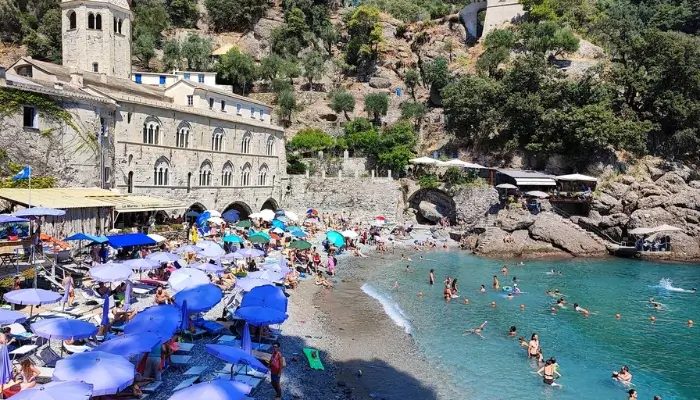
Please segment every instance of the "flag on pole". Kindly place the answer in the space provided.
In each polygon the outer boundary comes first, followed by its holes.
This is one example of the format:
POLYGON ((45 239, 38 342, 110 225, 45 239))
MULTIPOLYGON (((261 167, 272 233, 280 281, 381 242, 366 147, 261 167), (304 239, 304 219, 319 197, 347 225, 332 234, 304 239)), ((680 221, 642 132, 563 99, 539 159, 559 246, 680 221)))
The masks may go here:
POLYGON ((24 179, 29 179, 31 175, 31 168, 30 166, 26 166, 18 173, 10 179, 14 181, 24 179))

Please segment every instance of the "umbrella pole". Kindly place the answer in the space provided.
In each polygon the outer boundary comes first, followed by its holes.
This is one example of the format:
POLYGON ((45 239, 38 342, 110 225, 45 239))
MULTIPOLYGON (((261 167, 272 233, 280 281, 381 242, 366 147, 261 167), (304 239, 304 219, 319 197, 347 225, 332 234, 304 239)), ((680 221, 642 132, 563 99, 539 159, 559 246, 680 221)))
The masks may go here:
POLYGON ((234 372, 233 373, 234 368, 234 364, 232 362, 231 371, 230 379, 233 380, 234 372))

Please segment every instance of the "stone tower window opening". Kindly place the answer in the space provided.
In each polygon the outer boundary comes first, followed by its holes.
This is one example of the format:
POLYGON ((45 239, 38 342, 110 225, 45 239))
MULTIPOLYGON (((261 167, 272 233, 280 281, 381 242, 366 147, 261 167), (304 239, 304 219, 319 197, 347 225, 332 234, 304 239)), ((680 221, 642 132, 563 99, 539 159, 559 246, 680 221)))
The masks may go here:
POLYGON ((251 166, 248 162, 243 166, 241 174, 241 186, 250 186, 250 178, 251 166))
POLYGON ((251 136, 250 132, 246 132, 244 135, 242 142, 241 152, 246 154, 251 152, 250 151, 250 146, 251 136))
POLYGON ((224 151, 224 132, 222 128, 216 128, 213 133, 212 138, 212 150, 215 151, 224 151))
POLYGON ((259 170, 258 183, 259 186, 267 186, 267 182, 268 168, 266 164, 263 164, 260 168, 259 170))
POLYGON ((113 19, 113 27, 114 33, 118 33, 118 24, 117 19, 115 16, 113 19))
POLYGON ((131 171, 128 173, 127 184, 127 192, 129 193, 133 193, 133 175, 134 175, 133 171, 131 171))
POLYGON ((266 146, 266 155, 271 156, 275 155, 275 140, 274 136, 270 136, 267 141, 266 146))
POLYGON ((94 73, 99 73, 99 64, 96 62, 95 61, 92 65, 92 69, 94 73))
POLYGON ((160 157, 156 162, 154 169, 154 185, 159 186, 167 186, 169 183, 169 166, 170 168, 169 161, 164 157, 160 157))
POLYGON ((144 124, 143 129, 143 144, 152 144, 156 145, 160 144, 160 125, 157 120, 152 118, 148 118, 144 124))
POLYGON ((190 193, 191 191, 191 183, 192 173, 190 172, 188 172, 187 179, 187 193, 190 193))
POLYGON ((68 15, 69 23, 69 30, 73 30, 77 28, 77 16, 75 12, 73 11, 69 11, 67 15, 68 15))
POLYGON ((222 171, 222 186, 232 186, 233 184, 233 166, 231 162, 227 161, 224 165, 222 171))
POLYGON ((179 125, 176 135, 176 147, 183 148, 188 148, 190 143, 189 144, 190 132, 191 128, 189 124, 184 122, 179 125))
POLYGON ((211 163, 207 160, 202 163, 200 167, 199 176, 199 186, 211 186, 212 182, 212 168, 211 163))
POLYGON ((98 30, 102 30, 102 19, 101 14, 97 13, 95 17, 95 29, 98 30))
POLYGON ((95 29, 95 16, 93 13, 89 13, 88 16, 88 29, 95 29))

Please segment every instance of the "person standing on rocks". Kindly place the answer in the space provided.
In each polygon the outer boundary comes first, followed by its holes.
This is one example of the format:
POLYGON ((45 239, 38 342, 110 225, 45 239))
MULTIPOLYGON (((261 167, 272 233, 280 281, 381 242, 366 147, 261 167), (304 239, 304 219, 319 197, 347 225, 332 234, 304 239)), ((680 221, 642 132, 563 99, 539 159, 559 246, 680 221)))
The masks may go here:
POLYGON ((276 392, 275 399, 282 399, 282 390, 280 380, 282 371, 284 367, 284 358, 282 354, 279 349, 280 345, 276 340, 273 344, 273 350, 272 355, 270 361, 271 385, 276 392))

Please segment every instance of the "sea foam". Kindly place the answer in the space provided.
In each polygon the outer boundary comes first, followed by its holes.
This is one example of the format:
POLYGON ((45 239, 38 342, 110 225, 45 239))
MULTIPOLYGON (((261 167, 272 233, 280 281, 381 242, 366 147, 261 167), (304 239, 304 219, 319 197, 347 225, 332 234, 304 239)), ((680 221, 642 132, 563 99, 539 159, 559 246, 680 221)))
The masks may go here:
POLYGON ((366 283, 360 289, 368 295, 381 303, 385 312, 397 326, 404 328, 405 332, 412 335, 412 327, 407 316, 398 304, 389 296, 383 295, 370 285, 366 283))

